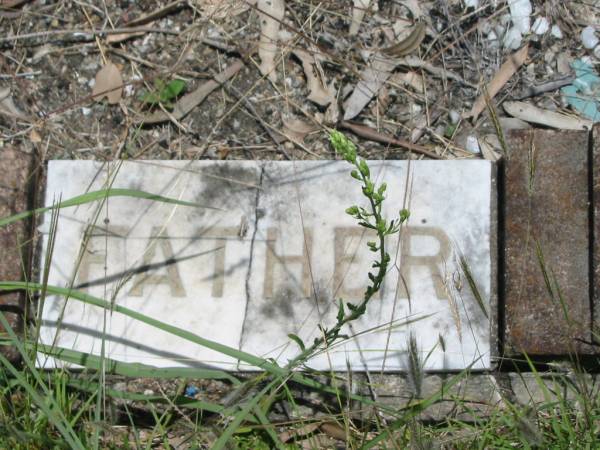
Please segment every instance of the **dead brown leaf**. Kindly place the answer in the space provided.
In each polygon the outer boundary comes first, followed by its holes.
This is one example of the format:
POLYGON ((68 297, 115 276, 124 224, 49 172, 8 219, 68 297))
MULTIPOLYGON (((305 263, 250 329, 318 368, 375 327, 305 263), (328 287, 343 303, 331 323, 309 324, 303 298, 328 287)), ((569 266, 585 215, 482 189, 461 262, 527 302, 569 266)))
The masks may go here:
POLYGON ((320 129, 317 125, 304 121, 298 118, 288 117, 282 117, 283 126, 282 131, 285 136, 292 139, 292 141, 303 142, 305 137, 309 134, 320 129))
POLYGON ((35 128, 32 128, 29 134, 29 140, 33 143, 39 143, 43 140, 42 139, 40 135, 36 130, 35 128))
POLYGON ((350 36, 356 35, 358 32, 366 11, 369 7, 371 0, 354 0, 352 12, 352 20, 351 25, 349 31, 350 36))
POLYGON ((6 87, 8 88, 0 89, 0 114, 3 114, 13 118, 24 118, 24 115, 14 103, 12 97, 10 88, 6 87))
POLYGON ((109 60, 106 65, 97 73, 92 94, 96 101, 101 101, 106 96, 109 104, 114 104, 118 103, 122 97, 123 87, 123 82, 119 68, 109 60))
POLYGON ((508 58, 502 65, 487 87, 487 95, 485 90, 477 99, 473 105, 471 110, 466 117, 472 117, 475 121, 480 113, 486 108, 487 102, 486 98, 492 99, 512 77, 526 60, 528 55, 528 45, 525 45, 524 47, 510 55, 508 58))
POLYGON ((414 90, 419 93, 425 93, 425 83, 423 78, 419 73, 412 71, 402 73, 395 73, 390 79, 390 83, 394 83, 411 87, 414 90))
POLYGON ((346 441, 347 437, 346 430, 338 424, 334 422, 326 422, 321 424, 320 428, 322 432, 337 440, 346 441))
POLYGON ((353 91, 350 97, 344 104, 344 120, 349 120, 357 116, 377 93, 390 76, 393 70, 398 64, 397 60, 390 59, 380 54, 376 54, 371 64, 360 73, 360 79, 353 91))
POLYGON ((279 438, 281 442, 285 443, 293 438, 297 438, 308 435, 318 429, 321 423, 310 423, 301 427, 284 431, 279 434, 279 438))
POLYGON ((317 74, 319 62, 318 62, 313 54, 301 49, 295 49, 293 52, 296 57, 301 61, 307 80, 309 95, 307 99, 321 106, 326 106, 335 101, 335 89, 332 81, 329 85, 317 74))

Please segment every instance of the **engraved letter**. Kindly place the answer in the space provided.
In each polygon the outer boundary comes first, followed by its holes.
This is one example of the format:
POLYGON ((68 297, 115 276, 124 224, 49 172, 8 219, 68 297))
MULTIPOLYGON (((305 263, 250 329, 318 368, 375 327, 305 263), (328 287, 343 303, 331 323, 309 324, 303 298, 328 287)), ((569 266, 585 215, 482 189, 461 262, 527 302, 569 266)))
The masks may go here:
POLYGON ((279 233, 276 228, 269 228, 267 232, 267 248, 266 263, 264 281, 264 298, 273 298, 275 267, 278 265, 288 272, 287 264, 302 264, 302 285, 303 295, 307 298, 311 296, 310 269, 308 250, 312 250, 312 234, 310 230, 304 229, 304 237, 305 241, 303 245, 303 255, 289 256, 276 255, 275 248, 279 233))
POLYGON ((127 233, 127 227, 123 226, 115 226, 111 225, 107 227, 96 225, 92 225, 87 228, 86 235, 89 237, 85 246, 82 250, 77 279, 78 288, 83 288, 90 287, 94 281, 101 280, 106 276, 104 268, 107 264, 106 246, 111 248, 107 251, 118 252, 121 259, 123 252, 123 247, 122 245, 127 233), (92 266, 102 266, 102 272, 96 272, 92 270, 92 266), (96 280, 90 280, 90 275, 95 275, 96 280))
POLYGON ((201 234, 202 239, 213 239, 218 242, 219 245, 213 250, 214 254, 214 271, 212 288, 211 293, 212 297, 222 297, 224 290, 225 260, 227 239, 233 237, 239 237, 239 227, 215 227, 210 230, 214 232, 214 236, 207 236, 201 234))
POLYGON ((427 267, 432 279, 437 298, 441 300, 448 299, 447 293, 444 287, 444 278, 440 266, 450 257, 451 247, 450 242, 446 234, 442 229, 434 227, 412 227, 408 226, 402 232, 402 257, 400 262, 401 266, 401 275, 398 281, 398 289, 401 298, 410 298, 406 288, 411 289, 411 269, 415 267, 422 266, 427 267), (435 254, 419 256, 413 255, 411 245, 413 236, 422 236, 435 239, 439 245, 439 250, 435 254))
POLYGON ((170 238, 164 235, 159 235, 161 227, 152 227, 151 242, 144 253, 142 269, 145 271, 139 273, 134 279, 132 288, 128 295, 139 297, 143 295, 143 285, 158 285, 165 284, 169 286, 172 297, 185 297, 186 295, 176 262, 174 256, 170 238), (157 246, 160 246, 162 253, 165 258, 161 265, 165 267, 167 273, 162 275, 154 274, 147 274, 148 271, 154 270, 151 266, 153 265, 152 261, 155 255, 157 246))
MULTIPOLYGON (((360 300, 364 297, 365 286, 350 288, 346 288, 344 283, 350 270, 350 266, 359 262, 358 254, 362 254, 364 250, 360 245, 356 245, 351 249, 346 247, 348 241, 358 244, 362 244, 362 236, 366 235, 370 237, 371 235, 376 236, 376 233, 370 233, 356 226, 354 227, 336 227, 334 231, 335 232, 334 245, 335 257, 334 280, 334 287, 335 297, 350 300, 360 300)), ((379 294, 383 296, 383 289, 379 294)))

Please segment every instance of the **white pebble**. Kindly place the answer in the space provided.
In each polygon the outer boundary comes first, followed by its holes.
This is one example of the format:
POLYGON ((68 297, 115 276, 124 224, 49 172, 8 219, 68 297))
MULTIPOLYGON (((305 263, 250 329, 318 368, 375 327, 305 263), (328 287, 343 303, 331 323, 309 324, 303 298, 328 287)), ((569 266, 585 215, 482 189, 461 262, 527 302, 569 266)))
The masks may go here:
POLYGON ((417 115, 422 111, 422 107, 420 105, 411 102, 409 109, 411 116, 413 116, 413 117, 417 115))
POLYGON ((479 6, 479 0, 466 0, 464 1, 466 9, 467 8, 471 7, 474 8, 478 8, 479 6))
POLYGON ((522 34, 520 30, 514 27, 509 29, 504 36, 503 43, 504 47, 510 49, 514 50, 518 49, 521 45, 522 39, 522 34))
POLYGON ((535 34, 540 35, 542 35, 546 33, 549 29, 550 28, 548 19, 544 17, 537 17, 534 21, 534 22, 532 26, 532 30, 535 34))
POLYGON ((291 31, 285 30, 281 30, 279 31, 278 32, 278 38, 280 41, 281 42, 287 42, 291 40, 295 35, 290 32, 291 31))
POLYGON ((509 0, 509 5, 512 22, 515 28, 516 28, 523 34, 527 34, 530 30, 530 16, 532 12, 532 6, 530 0, 509 0))
POLYGON ((82 114, 85 116, 86 116, 90 115, 92 111, 91 109, 86 107, 82 107, 81 110, 82 114))
POLYGON ((563 35, 561 30, 559 26, 557 25, 553 25, 551 28, 551 35, 556 38, 558 39, 562 39, 563 35))
POLYGON ((476 154, 480 153, 480 148, 477 137, 472 135, 469 135, 466 140, 465 147, 466 150, 474 154, 476 154))
POLYGON ((581 35, 581 39, 583 44, 585 48, 590 49, 594 48, 599 43, 599 39, 595 36, 595 29, 591 26, 587 26, 582 30, 581 35))
POLYGON ((449 113, 449 117, 452 124, 457 124, 459 121, 461 117, 460 113, 458 111, 454 110, 450 110, 449 113))
POLYGON ((363 49, 359 51, 359 53, 364 62, 367 63, 373 53, 371 50, 363 49))

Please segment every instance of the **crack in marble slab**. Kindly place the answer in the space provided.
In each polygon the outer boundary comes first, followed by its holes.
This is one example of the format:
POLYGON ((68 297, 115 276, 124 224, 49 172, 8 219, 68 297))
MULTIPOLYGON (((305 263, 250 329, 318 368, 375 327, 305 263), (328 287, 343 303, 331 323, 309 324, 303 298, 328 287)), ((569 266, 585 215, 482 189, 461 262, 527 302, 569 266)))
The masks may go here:
MULTIPOLYGON (((265 174, 265 166, 260 166, 260 174, 258 184, 256 190, 254 210, 254 229, 252 234, 249 252, 248 267, 245 282, 245 287, 246 301, 239 341, 238 348, 241 351, 243 343, 249 306, 251 301, 250 282, 252 271, 252 267, 255 241, 258 230, 258 222, 261 217, 259 214, 258 207, 260 203, 260 194, 262 190, 264 174, 265 174)), ((237 370, 240 370, 240 364, 241 362, 238 358, 237 366, 237 370)))

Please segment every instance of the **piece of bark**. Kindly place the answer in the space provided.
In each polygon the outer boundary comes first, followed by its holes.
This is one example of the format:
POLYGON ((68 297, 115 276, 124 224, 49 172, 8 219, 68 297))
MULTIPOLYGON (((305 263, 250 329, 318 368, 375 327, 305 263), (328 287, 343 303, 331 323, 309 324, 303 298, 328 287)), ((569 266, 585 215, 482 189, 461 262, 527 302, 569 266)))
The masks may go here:
POLYGON ((503 106, 505 111, 512 116, 527 122, 535 123, 559 129, 568 130, 582 130, 591 129, 593 121, 563 114, 553 111, 541 109, 531 104, 523 102, 504 102, 503 106))
POLYGON ((486 107, 488 100, 493 98, 512 77, 526 60, 528 53, 528 47, 527 45, 509 56, 507 60, 502 65, 488 85, 486 90, 478 97, 467 117, 471 117, 475 121, 479 115, 486 107))

